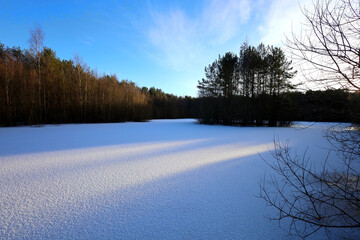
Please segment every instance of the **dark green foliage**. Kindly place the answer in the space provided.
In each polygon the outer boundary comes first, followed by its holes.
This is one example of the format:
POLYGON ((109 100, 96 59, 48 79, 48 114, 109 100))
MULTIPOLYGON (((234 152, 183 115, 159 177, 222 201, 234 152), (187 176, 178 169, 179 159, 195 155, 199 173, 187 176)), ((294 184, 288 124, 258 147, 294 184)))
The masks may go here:
POLYGON ((358 92, 351 92, 337 89, 339 90, 313 91, 307 91, 306 93, 294 92, 285 93, 290 104, 288 110, 288 115, 291 120, 316 121, 323 122, 359 122, 359 118, 356 114, 360 108, 360 100, 358 92))
POLYGON ((257 126, 269 125, 276 126, 287 126, 293 121, 341 122, 352 122, 359 123, 359 115, 357 113, 360 108, 360 95, 356 92, 350 92, 343 90, 327 90, 325 91, 308 91, 304 93, 300 92, 286 92, 282 93, 278 96, 272 96, 268 94, 262 94, 253 98, 253 101, 249 98, 245 96, 234 96, 230 104, 224 97, 203 97, 198 99, 201 109, 198 113, 200 123, 213 124, 241 125, 244 126, 248 125, 257 126), (248 116, 253 116, 254 121, 250 123, 248 116), (234 117, 229 121, 228 116, 234 117), (272 119, 276 119, 276 121, 271 122, 272 119))
POLYGON ((279 48, 270 46, 265 47, 262 43, 256 48, 244 43, 241 47, 239 56, 232 53, 227 53, 216 60, 205 69, 205 78, 198 82, 200 102, 202 109, 199 116, 200 122, 207 123, 237 125, 272 125, 270 126, 282 125, 288 122, 287 118, 280 112, 281 107, 286 105, 286 102, 281 95, 294 87, 289 82, 296 72, 292 71, 291 62, 287 60, 283 51, 279 48))

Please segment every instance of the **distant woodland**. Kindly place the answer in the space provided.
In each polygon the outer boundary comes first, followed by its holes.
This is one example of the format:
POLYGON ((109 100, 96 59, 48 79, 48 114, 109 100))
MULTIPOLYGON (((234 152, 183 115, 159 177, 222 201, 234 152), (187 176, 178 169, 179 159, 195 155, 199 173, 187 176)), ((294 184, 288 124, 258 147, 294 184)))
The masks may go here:
POLYGON ((163 118, 198 118, 201 123, 239 125, 283 125, 295 120, 320 121, 353 121, 351 108, 360 109, 360 94, 341 90, 297 92, 290 81, 295 74, 281 49, 261 44, 256 48, 243 43, 239 55, 227 53, 205 68, 205 78, 198 82, 199 98, 181 97, 165 93, 161 89, 141 87, 128 80, 119 80, 116 75, 99 74, 88 66, 78 55, 72 60, 63 60, 58 58, 55 51, 42 45, 42 29, 33 29, 30 50, 17 47, 8 47, 0 42, 0 124, 4 126, 19 125, 33 125, 57 123, 84 123, 138 121, 163 118))
POLYGON ((125 80, 120 80, 114 75, 100 75, 94 70, 90 68, 77 56, 72 60, 62 60, 57 57, 55 51, 45 46, 41 51, 28 50, 17 47, 6 47, 0 43, 0 125, 11 125, 24 124, 29 125, 51 123, 79 123, 104 122, 140 121, 157 118, 174 118, 195 117, 189 109, 193 99, 189 97, 184 98, 165 93, 161 90, 153 87, 149 89, 145 87, 140 88, 133 82, 125 80))
POLYGON ((286 59, 285 54, 281 48, 260 44, 256 48, 245 43, 240 48, 239 55, 229 52, 221 56, 211 64, 205 67, 205 78, 198 82, 199 97, 198 101, 200 110, 197 116, 200 122, 212 124, 238 125, 251 126, 255 125, 260 126, 287 126, 293 121, 317 121, 358 122, 360 116, 355 116, 360 106, 360 96, 358 92, 354 93, 344 90, 308 91, 304 93, 296 90, 296 86, 292 84, 291 80, 296 74, 292 67, 292 62, 286 59))

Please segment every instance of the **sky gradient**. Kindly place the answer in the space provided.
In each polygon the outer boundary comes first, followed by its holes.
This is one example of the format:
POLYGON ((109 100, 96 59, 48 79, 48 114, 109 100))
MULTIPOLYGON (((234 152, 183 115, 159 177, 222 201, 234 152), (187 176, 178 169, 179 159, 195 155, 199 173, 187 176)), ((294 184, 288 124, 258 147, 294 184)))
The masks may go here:
POLYGON ((255 46, 261 42, 277 46, 282 46, 285 39, 285 33, 290 36, 292 28, 297 33, 300 29, 300 22, 304 22, 301 11, 300 6, 311 6, 311 0, 294 1, 290 0, 189 0, 167 1, 128 0, 88 1, 77 0, 67 1, 24 1, 2 0, 0 11, 0 42, 8 46, 18 46, 29 49, 30 29, 39 24, 45 33, 45 45, 56 51, 58 57, 62 59, 73 59, 75 53, 81 56, 88 66, 97 70, 99 74, 116 74, 119 80, 128 79, 141 86, 161 88, 165 92, 181 96, 197 96, 196 82, 204 76, 204 67, 214 61, 219 55, 229 51, 237 53, 244 40, 255 46))

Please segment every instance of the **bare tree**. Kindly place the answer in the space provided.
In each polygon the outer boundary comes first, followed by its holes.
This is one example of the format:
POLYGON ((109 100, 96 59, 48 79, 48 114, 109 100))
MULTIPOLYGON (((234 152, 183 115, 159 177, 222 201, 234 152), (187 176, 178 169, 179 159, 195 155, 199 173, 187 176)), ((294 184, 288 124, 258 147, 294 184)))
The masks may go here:
POLYGON ((332 146, 332 151, 336 152, 341 161, 337 165, 331 166, 326 158, 321 168, 317 169, 305 152, 302 156, 297 155, 288 143, 281 143, 278 141, 274 141, 274 150, 272 154, 275 161, 266 161, 278 176, 273 176, 270 181, 270 186, 264 179, 260 186, 260 197, 264 199, 268 204, 278 210, 278 215, 270 219, 276 220, 282 220, 287 218, 291 220, 290 229, 290 233, 304 238, 312 234, 321 229, 329 230, 332 229, 360 229, 360 147, 360 133, 357 131, 347 129, 325 130, 327 138, 332 146))
POLYGON ((360 31, 360 4, 358 0, 318 0, 313 5, 313 11, 306 8, 302 9, 306 22, 300 36, 293 33, 291 37, 287 39, 287 46, 295 59, 300 60, 303 64, 302 72, 307 79, 320 84, 325 84, 325 86, 339 88, 349 88, 355 90, 360 90, 360 43, 359 39, 360 31))
POLYGON ((86 113, 88 101, 89 76, 90 74, 89 69, 87 65, 84 61, 82 57, 75 53, 74 56, 74 60, 76 75, 76 79, 78 95, 78 99, 82 121, 86 121, 86 113))
POLYGON ((36 61, 34 62, 36 63, 38 86, 38 120, 36 121, 41 122, 42 120, 42 116, 43 108, 46 107, 46 102, 45 89, 43 89, 43 87, 41 75, 41 54, 43 50, 44 38, 44 33, 41 27, 37 26, 32 29, 30 29, 30 37, 29 41, 30 45, 30 50, 32 54, 36 61), (42 97, 42 93, 43 91, 43 95, 42 97))
MULTIPOLYGON (((278 215, 272 218, 277 220, 290 219, 290 233, 305 238, 322 229, 328 232, 335 229, 341 230, 343 234, 349 234, 346 238, 360 239, 360 137, 359 128, 343 129, 329 129, 325 131, 325 137, 331 144, 331 151, 336 153, 339 161, 332 167, 326 157, 321 168, 314 168, 315 162, 305 153, 300 156, 295 153, 288 143, 282 143, 278 140, 274 141, 273 160, 265 160, 277 174, 271 178, 270 184, 264 179, 260 186, 260 196, 271 206, 278 210, 278 215)), ((292 39, 288 39, 287 44, 294 56, 305 62, 307 67, 303 70, 303 74, 312 82, 324 84, 331 87, 344 88, 360 91, 360 2, 351 0, 317 0, 312 11, 303 9, 307 22, 300 36, 292 35, 292 39)), ((360 109, 355 109, 357 117, 360 109)), ((322 159, 316 159, 317 163, 322 159)))
POLYGON ((7 109, 6 116, 7 122, 11 122, 12 103, 11 92, 10 94, 12 84, 11 84, 15 74, 15 60, 11 55, 8 49, 7 50, 3 52, 3 65, 4 69, 0 69, 5 73, 4 76, 1 76, 0 79, 4 81, 2 81, 5 91, 5 105, 7 109))
POLYGON ((29 41, 30 45, 30 49, 33 53, 34 55, 38 57, 42 51, 43 50, 44 40, 44 33, 41 27, 39 26, 37 26, 32 29, 30 29, 30 37, 29 41))

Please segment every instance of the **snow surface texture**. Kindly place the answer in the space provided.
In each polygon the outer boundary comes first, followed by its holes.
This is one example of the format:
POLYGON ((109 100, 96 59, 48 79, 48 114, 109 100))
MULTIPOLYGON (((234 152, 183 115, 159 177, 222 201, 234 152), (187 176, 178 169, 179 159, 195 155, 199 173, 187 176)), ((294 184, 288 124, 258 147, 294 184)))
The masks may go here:
POLYGON ((0 128, 0 239, 287 239, 286 224, 282 230, 276 222, 271 222, 265 217, 274 213, 273 209, 266 207, 265 202, 257 197, 259 190, 258 185, 268 167, 257 153, 268 159, 274 136, 283 141, 288 139, 300 152, 310 145, 308 152, 314 157, 325 158, 327 143, 322 137, 322 127, 315 125, 302 130, 298 127, 292 128, 281 128, 209 126, 197 124, 195 120, 160 120, 143 123, 51 125, 42 127, 28 127, 0 128))

